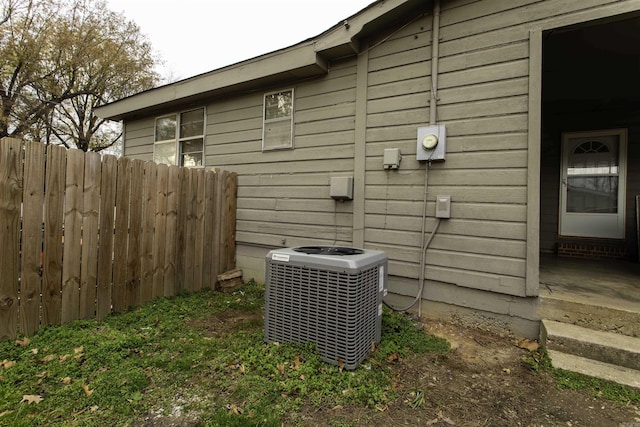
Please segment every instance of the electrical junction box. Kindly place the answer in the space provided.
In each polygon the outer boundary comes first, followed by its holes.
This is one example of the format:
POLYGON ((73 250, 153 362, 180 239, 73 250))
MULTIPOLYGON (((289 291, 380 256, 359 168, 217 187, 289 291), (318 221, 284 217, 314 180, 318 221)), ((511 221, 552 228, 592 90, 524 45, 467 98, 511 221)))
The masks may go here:
POLYGON ((389 149, 384 149, 383 166, 385 170, 394 169, 399 169, 401 158, 400 148, 387 148, 389 149))
POLYGON ((330 182, 330 195, 332 199, 339 200, 353 200, 353 176, 345 176, 343 177, 331 177, 330 182))
POLYGON ((447 195, 437 195, 436 198, 436 208, 435 217, 438 218, 446 219, 450 218, 451 214, 451 196, 447 195))
POLYGON ((417 142, 416 159, 420 161, 445 161, 446 145, 446 129, 444 125, 436 125, 434 126, 419 127, 417 133, 417 142))

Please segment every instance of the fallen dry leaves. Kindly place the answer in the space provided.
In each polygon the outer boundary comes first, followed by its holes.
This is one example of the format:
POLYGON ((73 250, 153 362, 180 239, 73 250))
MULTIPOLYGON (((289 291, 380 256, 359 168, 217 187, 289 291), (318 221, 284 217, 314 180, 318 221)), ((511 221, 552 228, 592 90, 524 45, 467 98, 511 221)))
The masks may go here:
POLYGON ((539 343, 536 342, 525 338, 524 339, 518 340, 515 343, 517 347, 521 348, 526 349, 533 352, 534 351, 538 350, 540 347, 539 343))
POLYGON ((296 355, 293 360, 293 369, 297 371, 298 370, 300 369, 301 363, 301 359, 299 355, 296 355))
POLYGON ((90 390, 88 386, 89 385, 84 384, 83 383, 82 388, 87 396, 91 396, 93 394, 94 390, 90 390))
POLYGON ((400 359, 399 353, 395 352, 388 357, 388 362, 391 363, 401 360, 400 359))
POLYGON ((16 363, 15 361, 11 361, 4 359, 0 364, 0 365, 3 369, 7 369, 15 365, 16 363))
POLYGON ((23 347, 29 345, 31 342, 29 338, 27 337, 26 337, 21 340, 16 340, 15 343, 17 346, 21 346, 23 347))
POLYGON ((455 424, 456 423, 449 418, 443 415, 443 413, 441 410, 437 412, 437 418, 434 419, 426 422, 426 425, 429 426, 442 422, 446 424, 454 426, 455 424))
POLYGON ((42 401, 43 399, 44 398, 40 395, 23 395, 23 399, 22 399, 21 403, 25 402, 28 404, 34 403, 36 404, 42 401))
POLYGON ((53 354, 50 354, 41 359, 41 362, 46 363, 56 359, 57 357, 57 356, 53 354))
POLYGON ((244 412, 242 408, 235 404, 229 404, 231 405, 227 405, 226 408, 227 410, 232 412, 236 415, 240 415, 244 412))

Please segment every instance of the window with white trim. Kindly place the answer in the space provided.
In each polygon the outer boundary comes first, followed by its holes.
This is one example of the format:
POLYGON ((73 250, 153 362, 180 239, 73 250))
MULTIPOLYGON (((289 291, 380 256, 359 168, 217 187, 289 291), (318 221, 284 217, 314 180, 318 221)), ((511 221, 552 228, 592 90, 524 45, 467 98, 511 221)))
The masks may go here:
POLYGON ((204 107, 175 114, 166 115, 156 119, 155 126, 154 159, 155 163, 160 163, 190 167, 202 167, 204 163, 204 107))
POLYGON ((262 145, 263 151, 289 148, 293 148, 293 132, 294 92, 293 89, 264 94, 263 121, 263 141, 262 145))

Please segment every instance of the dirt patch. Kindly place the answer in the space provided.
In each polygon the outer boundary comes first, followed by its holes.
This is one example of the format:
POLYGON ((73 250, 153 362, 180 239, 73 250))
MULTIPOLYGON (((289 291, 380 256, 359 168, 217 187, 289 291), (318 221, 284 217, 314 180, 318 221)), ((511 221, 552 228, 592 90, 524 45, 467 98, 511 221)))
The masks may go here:
POLYGON ((196 320, 189 322, 188 326, 201 331, 204 337, 215 338, 235 332, 241 329, 249 323, 258 322, 262 322, 262 314, 258 312, 249 312, 233 309, 229 309, 217 315, 203 319, 196 320))
POLYGON ((290 421, 307 426, 341 425, 394 426, 406 425, 437 426, 626 426, 640 427, 640 408, 632 405, 618 405, 603 399, 595 398, 586 392, 558 389, 550 374, 534 372, 529 365, 523 362, 529 351, 520 347, 516 338, 486 330, 435 321, 426 321, 422 323, 428 333, 446 338, 452 344, 452 352, 444 356, 413 356, 395 364, 395 388, 399 398, 388 406, 374 410, 359 408, 307 408, 290 421))

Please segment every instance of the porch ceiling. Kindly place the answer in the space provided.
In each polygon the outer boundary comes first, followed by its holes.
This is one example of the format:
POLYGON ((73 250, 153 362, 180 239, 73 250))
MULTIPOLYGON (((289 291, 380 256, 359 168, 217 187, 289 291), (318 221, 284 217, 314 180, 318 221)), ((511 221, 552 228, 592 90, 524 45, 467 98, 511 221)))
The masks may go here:
POLYGON ((640 72, 640 16, 621 20, 552 30, 545 34, 543 67, 544 77, 544 99, 546 104, 582 104, 584 109, 586 101, 593 108, 614 102, 621 105, 638 105, 640 101, 640 86, 637 79, 640 72))

